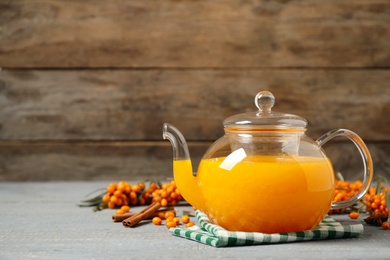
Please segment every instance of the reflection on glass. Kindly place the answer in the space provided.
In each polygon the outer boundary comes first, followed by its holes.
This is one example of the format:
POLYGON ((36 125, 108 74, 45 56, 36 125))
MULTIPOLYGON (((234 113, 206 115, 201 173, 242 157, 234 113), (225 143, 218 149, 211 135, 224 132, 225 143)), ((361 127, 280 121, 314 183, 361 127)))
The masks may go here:
POLYGON ((244 159, 247 155, 242 147, 241 149, 236 150, 226 157, 219 167, 223 169, 228 170, 230 171, 235 165, 244 159))

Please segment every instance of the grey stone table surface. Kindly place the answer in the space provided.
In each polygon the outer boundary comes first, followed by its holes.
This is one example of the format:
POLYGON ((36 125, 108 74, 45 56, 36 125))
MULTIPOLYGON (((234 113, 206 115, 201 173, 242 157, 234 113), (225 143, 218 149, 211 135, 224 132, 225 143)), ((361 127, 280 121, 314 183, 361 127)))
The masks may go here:
MULTIPOLYGON (((385 231, 378 227, 364 225, 364 233, 357 238, 311 241, 280 244, 222 248, 216 248, 182 238, 171 235, 165 226, 158 226, 145 222, 135 228, 126 228, 120 223, 112 223, 111 218, 114 210, 106 210, 94 213, 91 208, 81 208, 76 205, 91 191, 108 186, 108 182, 2 182, 0 186, 0 259, 156 259, 207 259, 211 258, 238 259, 390 259, 390 231, 385 231)), ((344 215, 332 215, 336 220, 343 222, 364 223, 363 216, 353 221, 344 215)), ((184 205, 176 207, 178 213, 192 208, 184 205)), ((133 208, 134 212, 142 208, 133 208)))

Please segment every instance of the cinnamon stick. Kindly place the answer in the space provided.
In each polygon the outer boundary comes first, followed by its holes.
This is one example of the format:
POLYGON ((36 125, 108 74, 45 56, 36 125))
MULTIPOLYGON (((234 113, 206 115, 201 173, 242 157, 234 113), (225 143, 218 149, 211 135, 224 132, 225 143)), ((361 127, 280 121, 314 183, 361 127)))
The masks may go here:
POLYGON ((112 215, 112 221, 115 222, 121 222, 126 219, 130 217, 135 215, 137 213, 127 213, 123 214, 116 214, 112 215))
POLYGON ((126 227, 132 227, 137 224, 141 221, 146 219, 150 217, 157 212, 157 211, 161 206, 161 204, 159 203, 153 203, 147 207, 139 212, 122 221, 122 224, 126 227))
MULTIPOLYGON (((126 219, 138 213, 126 213, 124 214, 116 214, 112 215, 112 221, 115 222, 121 222, 126 219)), ((159 210, 154 214, 150 217, 146 219, 152 219, 154 217, 158 216, 159 213, 164 212, 162 213, 171 212, 176 213, 176 212, 173 207, 170 207, 165 209, 159 210)))

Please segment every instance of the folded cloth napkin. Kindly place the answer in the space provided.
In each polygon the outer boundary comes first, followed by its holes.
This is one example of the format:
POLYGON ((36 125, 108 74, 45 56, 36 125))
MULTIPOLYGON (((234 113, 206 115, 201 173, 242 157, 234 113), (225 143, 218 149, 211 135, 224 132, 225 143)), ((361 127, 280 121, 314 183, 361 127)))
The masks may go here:
POLYGON ((212 224, 206 215, 202 211, 196 211, 196 216, 200 224, 200 227, 196 226, 189 228, 170 228, 169 231, 174 235, 178 236, 216 247, 251 245, 292 242, 325 239, 346 238, 357 237, 363 233, 363 224, 343 225, 333 219, 327 215, 317 227, 312 230, 304 231, 300 232, 282 233, 267 234, 258 232, 236 232, 228 231, 218 225, 212 224))

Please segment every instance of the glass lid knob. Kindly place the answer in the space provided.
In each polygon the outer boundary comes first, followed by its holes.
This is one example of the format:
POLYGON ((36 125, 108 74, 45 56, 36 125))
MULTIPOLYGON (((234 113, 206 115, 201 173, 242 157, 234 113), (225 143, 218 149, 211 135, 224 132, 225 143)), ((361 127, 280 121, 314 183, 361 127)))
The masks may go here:
POLYGON ((267 91, 261 91, 256 95, 255 100, 256 107, 259 109, 259 112, 263 112, 270 113, 273 106, 274 106, 275 102, 275 98, 273 94, 271 92, 267 91))

